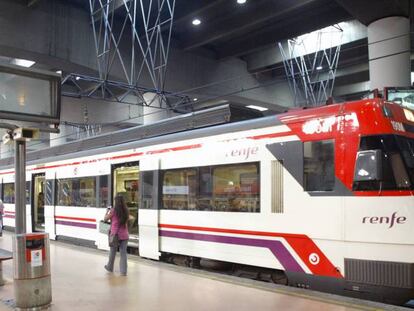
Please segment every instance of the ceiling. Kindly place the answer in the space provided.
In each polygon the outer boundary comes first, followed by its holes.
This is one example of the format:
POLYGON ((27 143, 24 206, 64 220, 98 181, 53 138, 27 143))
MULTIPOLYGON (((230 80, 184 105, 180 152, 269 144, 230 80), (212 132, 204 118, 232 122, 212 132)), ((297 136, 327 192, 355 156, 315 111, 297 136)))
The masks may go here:
MULTIPOLYGON (((410 0, 265 0, 248 0, 243 4, 239 4, 234 0, 176 0, 173 30, 172 36, 179 48, 189 51, 196 51, 202 48, 211 51, 218 59, 235 56, 242 56, 261 49, 281 40, 290 38, 340 22, 352 19, 356 19, 366 25, 375 20, 385 16, 397 15, 410 16, 410 0), (193 26, 191 22, 194 18, 198 18, 202 23, 198 26, 193 26)), ((65 0, 83 8, 89 12, 89 1, 83 0, 65 0)), ((116 5, 119 16, 124 11, 122 1, 113 0, 120 3, 116 5)))

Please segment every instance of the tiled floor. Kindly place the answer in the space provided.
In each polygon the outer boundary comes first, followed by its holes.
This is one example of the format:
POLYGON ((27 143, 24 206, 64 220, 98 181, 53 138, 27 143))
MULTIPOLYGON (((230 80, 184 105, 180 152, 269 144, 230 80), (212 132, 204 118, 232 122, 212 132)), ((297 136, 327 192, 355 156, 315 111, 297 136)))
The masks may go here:
MULTIPOLYGON (((278 310, 371 310, 375 308, 361 308, 356 304, 347 303, 340 305, 331 300, 308 299, 305 294, 285 294, 280 291, 262 288, 258 286, 250 287, 242 282, 220 280, 220 277, 213 277, 208 273, 204 274, 196 271, 167 265, 134 257, 130 257, 128 265, 128 277, 119 276, 118 269, 118 260, 116 264, 116 270, 114 274, 107 273, 103 268, 107 258, 107 253, 90 249, 64 244, 57 242, 51 242, 51 251, 53 300, 51 309, 56 311, 67 310, 143 310, 147 311, 154 310, 182 311, 187 310, 235 310, 239 311, 278 310)), ((0 289, 0 310, 11 310, 4 301, 13 298, 12 262, 7 260, 4 264, 4 276, 8 281, 6 285, 0 289)), ((0 248, 11 250, 11 233, 6 233, 0 240, 0 248)))

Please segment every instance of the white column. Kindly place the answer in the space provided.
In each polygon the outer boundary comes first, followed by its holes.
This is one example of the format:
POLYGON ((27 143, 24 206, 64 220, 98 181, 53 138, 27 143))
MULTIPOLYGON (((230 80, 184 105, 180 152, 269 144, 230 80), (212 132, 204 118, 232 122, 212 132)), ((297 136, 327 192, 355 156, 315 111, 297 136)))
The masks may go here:
POLYGON ((165 109, 160 109, 160 103, 158 98, 156 98, 156 94, 154 93, 145 93, 143 96, 147 104, 151 105, 149 106, 144 106, 143 109, 143 123, 144 125, 153 123, 154 122, 167 118, 169 115, 167 110, 165 109))
POLYGON ((67 141, 68 136, 66 136, 72 132, 70 128, 69 130, 66 125, 61 124, 59 127, 60 133, 58 134, 51 133, 50 136, 50 147, 52 147, 66 143, 67 141))
POLYGON ((368 27, 369 61, 370 81, 370 86, 371 90, 377 88, 381 91, 384 87, 391 86, 410 86, 411 82, 410 71, 410 23, 407 17, 394 16, 381 19, 371 23, 368 27))
POLYGON ((6 145, 2 143, 0 145, 0 157, 1 159, 6 158, 12 157, 13 155, 13 145, 14 144, 10 143, 6 145))

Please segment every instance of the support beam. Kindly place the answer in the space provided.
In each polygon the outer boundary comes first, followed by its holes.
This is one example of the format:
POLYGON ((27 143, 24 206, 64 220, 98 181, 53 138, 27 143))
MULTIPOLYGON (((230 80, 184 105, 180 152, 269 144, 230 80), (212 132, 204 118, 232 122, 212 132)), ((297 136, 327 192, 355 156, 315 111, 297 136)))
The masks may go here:
POLYGON ((264 46, 274 45, 279 41, 290 38, 335 24, 341 21, 348 20, 350 17, 348 13, 341 10, 337 11, 332 9, 329 4, 321 8, 313 10, 308 10, 287 18, 280 22, 266 28, 262 31, 253 33, 251 35, 247 35, 223 45, 218 51, 219 58, 224 58, 243 55, 253 52, 264 46), (289 32, 285 31, 290 28, 289 32), (320 16, 324 16, 323 20, 320 16))
MULTIPOLYGON (((124 0, 109 0, 108 3, 109 7, 108 14, 110 15, 116 12, 116 11, 124 6, 124 0)), ((96 23, 102 20, 102 15, 100 14, 96 14, 94 18, 94 22, 96 23)), ((132 0, 125 0, 125 3, 127 4, 132 0)), ((35 0, 31 0, 33 1, 35 0)))
MULTIPOLYGON (((343 34, 341 42, 343 47, 341 54, 345 55, 347 59, 355 56, 351 54, 353 49, 357 52, 357 56, 361 55, 361 52, 358 46, 366 46, 362 53, 367 55, 367 32, 366 27, 359 22, 355 20, 352 21, 341 23, 340 26, 343 30, 343 34)), ((247 67, 249 72, 253 73, 264 69, 273 67, 282 63, 283 59, 279 49, 276 48, 276 44, 268 48, 246 56, 244 59, 247 63, 247 67)), ((316 50, 308 50, 307 53, 312 53, 316 50)), ((281 43, 286 47, 286 41, 281 43)))
POLYGON ((334 0, 344 8, 357 19, 362 23, 368 26, 372 22, 386 16, 404 16, 408 17, 410 14, 410 0, 344 0, 334 0))
POLYGON ((28 0, 27 6, 30 7, 34 6, 35 4, 39 2, 39 0, 28 0))
MULTIPOLYGON (((249 8, 250 7, 243 8, 239 14, 229 17, 224 17, 223 20, 217 20, 206 25, 204 27, 201 31, 194 32, 186 36, 186 40, 183 42, 182 47, 185 50, 190 50, 215 41, 235 36, 242 33, 247 33, 262 26, 271 21, 279 20, 288 14, 304 8, 315 2, 317 0, 304 0, 284 1, 281 0, 277 1, 261 1, 261 3, 254 2, 255 7, 249 8), (216 27, 218 23, 221 27, 216 27)), ((229 2, 231 6, 235 6, 234 2, 229 2)), ((249 1, 244 5, 249 6, 249 1)))

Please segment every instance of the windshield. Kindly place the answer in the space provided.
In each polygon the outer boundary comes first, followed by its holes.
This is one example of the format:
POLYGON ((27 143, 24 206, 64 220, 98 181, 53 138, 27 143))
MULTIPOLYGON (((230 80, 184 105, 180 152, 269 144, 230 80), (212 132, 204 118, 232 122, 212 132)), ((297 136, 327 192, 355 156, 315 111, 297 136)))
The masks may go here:
MULTIPOLYGON (((360 147, 359 151, 376 150, 382 150, 382 159, 379 159, 382 172, 382 176, 381 180, 354 181, 353 189, 366 191, 371 190, 408 190, 413 189, 414 179, 414 139, 410 139, 405 137, 392 135, 382 135, 378 136, 366 136, 361 138, 360 147)), ((356 167, 356 170, 367 169, 356 167)))

